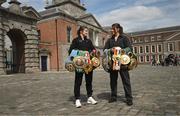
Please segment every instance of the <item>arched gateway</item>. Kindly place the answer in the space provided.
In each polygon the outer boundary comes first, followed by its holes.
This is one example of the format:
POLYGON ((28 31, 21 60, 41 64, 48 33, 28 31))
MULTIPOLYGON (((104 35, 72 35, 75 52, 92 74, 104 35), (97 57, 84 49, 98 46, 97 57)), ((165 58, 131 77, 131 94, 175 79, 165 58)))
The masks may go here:
POLYGON ((12 46, 12 57, 11 55, 12 63, 11 67, 12 65, 11 73, 21 73, 38 72, 39 70, 39 51, 38 46, 39 40, 39 36, 36 25, 37 21, 40 19, 40 16, 36 10, 31 7, 27 7, 27 6, 20 7, 20 3, 16 0, 11 0, 9 3, 9 7, 5 8, 1 6, 2 3, 6 2, 6 0, 0 1, 0 74, 6 74, 7 72, 7 59, 5 48, 5 38, 7 37, 11 40, 12 46))

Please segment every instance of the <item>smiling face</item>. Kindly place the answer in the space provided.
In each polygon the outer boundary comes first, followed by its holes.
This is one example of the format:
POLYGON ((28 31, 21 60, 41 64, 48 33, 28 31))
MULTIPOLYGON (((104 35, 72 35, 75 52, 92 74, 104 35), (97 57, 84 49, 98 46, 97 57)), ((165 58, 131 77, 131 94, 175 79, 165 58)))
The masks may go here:
POLYGON ((88 29, 86 28, 84 28, 80 33, 83 37, 87 37, 88 35, 88 29))
POLYGON ((115 35, 115 37, 118 33, 119 35, 119 28, 112 26, 112 30, 111 28, 112 35, 115 35))

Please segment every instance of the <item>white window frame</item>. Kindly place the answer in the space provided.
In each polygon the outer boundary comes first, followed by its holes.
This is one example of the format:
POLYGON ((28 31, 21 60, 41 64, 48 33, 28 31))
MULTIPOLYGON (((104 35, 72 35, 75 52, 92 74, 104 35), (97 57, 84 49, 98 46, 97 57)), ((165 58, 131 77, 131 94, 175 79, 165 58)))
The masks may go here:
POLYGON ((151 45, 151 53, 156 53, 156 49, 156 45, 151 45), (155 48, 155 52, 152 52, 152 46, 154 46, 155 48))
POLYGON ((144 39, 145 42, 149 42, 148 36, 145 36, 144 39))
POLYGON ((148 62, 150 62, 150 55, 147 55, 145 57, 145 61, 148 62), (149 57, 149 61, 147 61, 147 56, 149 57))
POLYGON ((153 36, 151 36, 151 41, 155 41, 155 37, 153 36))
POLYGON ((133 38, 133 43, 137 43, 138 39, 137 38, 133 38))
POLYGON ((162 35, 157 35, 157 40, 162 40, 162 35))
POLYGON ((139 46, 139 51, 140 54, 144 53, 144 51, 143 47, 144 46, 139 46), (140 53, 141 50, 140 49, 142 47, 142 53, 140 53))
POLYGON ((140 43, 144 42, 143 41, 143 38, 141 37, 138 38, 140 43))
POLYGON ((150 53, 150 45, 145 45, 145 53, 150 53), (149 50, 149 52, 146 52, 146 46, 148 46, 149 50))
POLYGON ((174 51, 174 43, 168 43, 168 52, 170 52, 174 51), (170 51, 170 44, 172 44, 172 51, 170 51))
POLYGON ((157 44, 157 53, 162 53, 162 44, 157 44), (161 45, 161 51, 159 51, 159 45, 161 45))
POLYGON ((142 56, 139 56, 139 62, 142 63, 144 62, 144 57, 142 56), (141 61, 141 57, 143 58, 143 61, 141 61))
POLYGON ((163 59, 163 55, 162 54, 159 54, 158 57, 159 62, 160 60, 160 55, 161 55, 161 61, 163 59))
POLYGON ((139 47, 135 46, 133 48, 133 53, 137 54, 138 52, 138 48, 139 47), (135 47, 137 51, 136 53, 135 51, 135 47))

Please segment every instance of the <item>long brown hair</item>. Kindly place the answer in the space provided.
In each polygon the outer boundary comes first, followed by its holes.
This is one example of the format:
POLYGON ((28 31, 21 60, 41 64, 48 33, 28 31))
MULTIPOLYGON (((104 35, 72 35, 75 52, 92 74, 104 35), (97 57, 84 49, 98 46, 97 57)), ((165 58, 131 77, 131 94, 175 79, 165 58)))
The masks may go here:
POLYGON ((77 32, 77 34, 80 38, 80 32, 84 30, 85 29, 86 29, 88 28, 84 26, 80 26, 77 32))
POLYGON ((119 31, 120 35, 124 34, 123 33, 123 28, 119 23, 115 23, 111 25, 113 26, 111 27, 114 27, 120 30, 119 31))

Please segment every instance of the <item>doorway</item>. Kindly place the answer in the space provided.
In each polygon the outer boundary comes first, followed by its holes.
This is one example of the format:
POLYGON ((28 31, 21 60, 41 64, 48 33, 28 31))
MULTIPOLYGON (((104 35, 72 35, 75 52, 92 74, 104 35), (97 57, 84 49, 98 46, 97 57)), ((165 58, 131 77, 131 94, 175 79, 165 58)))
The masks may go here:
POLYGON ((41 71, 47 71, 47 56, 41 56, 41 71))

